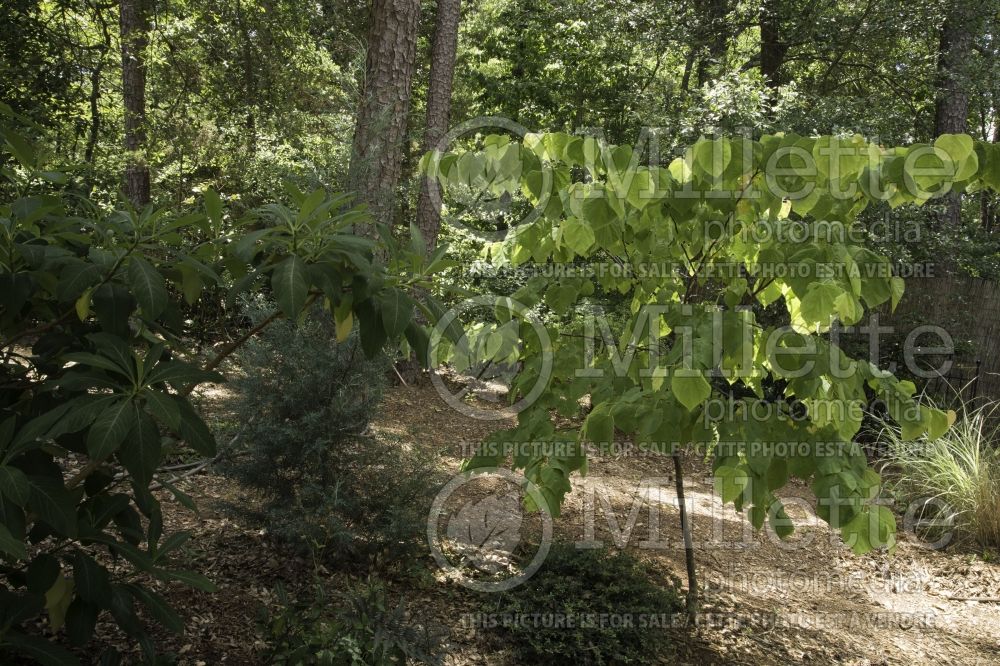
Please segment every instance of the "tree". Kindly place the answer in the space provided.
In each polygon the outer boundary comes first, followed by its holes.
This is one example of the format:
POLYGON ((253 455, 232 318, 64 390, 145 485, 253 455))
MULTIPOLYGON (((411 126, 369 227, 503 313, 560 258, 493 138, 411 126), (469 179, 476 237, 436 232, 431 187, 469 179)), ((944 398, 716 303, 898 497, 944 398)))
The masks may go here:
POLYGON ((966 0, 951 0, 947 5, 946 14, 939 33, 939 47, 937 65, 937 91, 935 106, 934 136, 949 133, 964 133, 968 126, 969 90, 968 71, 973 41, 973 27, 976 11, 976 3, 966 0))
MULTIPOLYGON (((949 133, 965 133, 968 126, 969 94, 969 68, 973 39, 973 24, 976 12, 976 3, 966 0, 951 0, 947 5, 946 14, 939 33, 939 50, 938 54, 935 108, 934 137, 949 133)), ((961 195, 955 191, 946 196, 944 219, 951 227, 961 223, 961 195)))
POLYGON ((122 92, 124 111, 125 143, 127 161, 124 177, 124 192, 129 201, 136 207, 145 206, 150 200, 150 176, 146 153, 147 131, 146 104, 146 50, 149 42, 150 20, 150 0, 120 0, 120 25, 122 68, 122 92))
POLYGON ((782 18, 782 8, 780 0, 763 0, 760 11, 760 68, 761 74, 773 94, 783 82, 781 78, 781 71, 788 46, 783 40, 784 36, 781 30, 782 18))
MULTIPOLYGON (((294 207, 275 203, 235 221, 229 233, 223 231, 224 204, 213 190, 205 193, 203 210, 175 215, 166 210, 100 212, 96 204, 45 188, 68 180, 6 118, 16 115, 1 105, 0 159, 17 163, 18 169, 3 168, 0 178, 16 196, 0 198, 0 215, 20 231, 0 238, 0 419, 0 660, 7 664, 10 651, 49 664, 79 664, 74 656, 36 632, 43 614, 54 632, 65 626, 68 640, 79 648, 91 639, 99 616, 105 609, 126 635, 140 644, 145 662, 157 661, 147 622, 135 613, 139 603, 149 611, 147 619, 179 634, 185 623, 147 581, 177 581, 209 592, 216 588, 202 574, 177 569, 176 552, 191 534, 183 532, 165 533, 160 501, 152 493, 154 482, 191 510, 194 502, 171 484, 172 474, 160 467, 166 454, 160 436, 166 432, 212 463, 216 458, 216 439, 188 397, 198 383, 223 381, 216 371, 221 362, 267 326, 283 317, 296 322, 312 306, 323 308, 339 341, 345 341, 358 323, 360 347, 369 358, 380 356, 386 343, 428 337, 412 318, 411 288, 424 287, 435 270, 425 254, 397 248, 404 273, 391 272, 372 259, 377 242, 348 233, 351 224, 366 219, 366 212, 346 206, 347 196, 288 188, 294 207), (230 284, 229 297, 265 287, 279 306, 200 366, 176 357, 192 358, 185 343, 192 331, 181 312, 215 289, 230 284), (109 553, 118 562, 111 570, 105 563, 109 553), (79 464, 66 465, 70 453, 79 464)), ((109 647, 101 660, 118 663, 117 650, 109 647)))
MULTIPOLYGON (((921 204, 960 178, 975 186, 998 186, 999 147, 961 135, 942 135, 934 144, 884 149, 857 136, 805 138, 793 133, 763 136, 759 141, 700 140, 666 167, 640 163, 641 151, 562 133, 528 135, 520 144, 494 135, 476 155, 448 154, 441 159, 440 181, 521 192, 542 213, 487 249, 496 266, 539 264, 573 265, 573 272, 541 271, 510 295, 497 295, 493 324, 485 323, 473 339, 457 347, 456 358, 472 355, 472 363, 518 359, 517 338, 524 367, 512 384, 511 402, 544 389, 518 413, 517 427, 491 435, 482 454, 467 461, 464 469, 505 465, 502 443, 531 444, 512 461, 545 498, 545 509, 557 514, 574 472, 586 470, 588 446, 607 447, 623 436, 648 451, 673 458, 679 497, 684 492, 680 457, 687 449, 712 458, 717 493, 760 529, 767 523, 783 539, 794 529, 776 492, 793 476, 810 483, 817 498, 816 512, 858 553, 895 544, 895 517, 876 501, 880 481, 854 438, 861 426, 864 405, 873 398, 883 401, 907 439, 939 437, 956 416, 918 402, 915 385, 867 360, 850 358, 828 333, 837 321, 852 327, 868 309, 899 302, 904 286, 889 260, 858 243, 852 229, 858 214, 874 201, 921 204), (598 327, 568 316, 579 300, 585 311, 594 307, 593 294, 625 294, 628 306, 598 327), (767 321, 761 308, 784 303, 784 321, 767 321), (551 312, 542 335, 530 312, 542 305, 551 312), (567 424, 566 418, 581 417, 580 402, 587 395, 593 407, 582 420, 567 424), (923 169, 946 158, 952 169, 923 169)), ((697 586, 690 526, 683 502, 680 509, 689 577, 689 612, 697 610, 697 586)))
POLYGON ((717 66, 724 61, 727 47, 727 39, 731 33, 726 20, 729 9, 727 0, 698 0, 696 4, 699 13, 696 33, 697 43, 697 49, 701 52, 696 69, 697 77, 697 83, 699 87, 709 82, 709 66, 717 66))
MULTIPOLYGON (((415 61, 420 9, 420 0, 373 0, 364 80, 355 128, 348 181, 357 202, 367 204, 375 222, 391 226, 395 214, 396 191, 401 175, 415 61)), ((371 228, 365 226, 358 229, 360 233, 372 233, 371 228)))
MULTIPOLYGON (((450 118, 451 102, 458 38, 458 30, 461 14, 461 0, 438 0, 437 5, 430 71, 430 81, 427 96, 427 109, 426 126, 423 143, 423 153, 435 150, 447 131, 450 118)), ((422 177, 417 209, 417 225, 424 237, 429 252, 435 247, 440 224, 440 202, 433 199, 429 187, 431 180, 422 177)))

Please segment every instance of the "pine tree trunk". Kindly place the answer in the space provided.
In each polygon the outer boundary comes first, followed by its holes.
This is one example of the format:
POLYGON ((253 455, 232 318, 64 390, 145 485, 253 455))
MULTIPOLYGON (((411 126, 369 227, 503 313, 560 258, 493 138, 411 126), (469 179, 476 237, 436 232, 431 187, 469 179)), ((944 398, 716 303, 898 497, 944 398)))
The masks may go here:
MULTIPOLYGON (((972 23, 975 17, 974 3, 969 0, 952 0, 948 6, 946 16, 941 28, 937 68, 937 96, 935 106, 935 117, 934 136, 948 133, 963 133, 967 131, 967 123, 969 100, 968 64, 972 45, 972 23)), ((959 194, 951 193, 946 196, 944 219, 950 225, 957 226, 961 220, 961 199, 959 194)))
MULTIPOLYGON (((450 119, 451 101, 461 9, 461 0, 438 0, 437 4, 428 93, 426 126, 422 153, 438 148, 438 144, 447 132, 450 119)), ((424 237, 429 252, 435 247, 440 225, 440 195, 432 196, 429 179, 422 178, 417 210, 417 224, 424 237)))
MULTIPOLYGON (((357 203, 367 204, 375 222, 391 225, 394 217, 397 186, 401 175, 408 116, 410 108, 411 86, 416 57, 416 48, 420 8, 420 0, 373 0, 365 77, 356 123, 348 181, 357 203)), ((374 235, 374 229, 367 225, 358 225, 357 234, 374 235)))
POLYGON ((145 80, 146 74, 145 51, 148 44, 150 25, 148 0, 120 0, 120 23, 122 66, 122 87, 124 114, 125 146, 127 157, 123 186, 126 197, 136 207, 146 206, 150 199, 150 177, 146 154, 146 123, 145 80))

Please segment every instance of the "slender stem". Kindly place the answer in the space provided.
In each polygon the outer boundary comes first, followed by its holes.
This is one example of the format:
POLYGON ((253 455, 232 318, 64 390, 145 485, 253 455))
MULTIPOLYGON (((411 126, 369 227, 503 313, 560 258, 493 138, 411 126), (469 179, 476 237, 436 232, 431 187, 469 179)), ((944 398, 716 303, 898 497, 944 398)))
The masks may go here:
MULTIPOLYGON (((276 320, 283 316, 281 310, 276 310, 269 315, 239 337, 231 342, 226 344, 211 360, 207 362, 203 369, 207 371, 215 370, 225 359, 250 339, 276 320)), ((187 396, 193 390, 194 386, 189 386, 180 393, 187 396)))
POLYGON ((681 528, 684 542, 686 567, 688 586, 686 601, 686 608, 689 621, 693 624, 697 619, 699 602, 697 577, 695 564, 693 540, 690 521, 685 500, 683 484, 683 471, 680 453, 672 455, 675 472, 675 484, 679 507, 681 528))

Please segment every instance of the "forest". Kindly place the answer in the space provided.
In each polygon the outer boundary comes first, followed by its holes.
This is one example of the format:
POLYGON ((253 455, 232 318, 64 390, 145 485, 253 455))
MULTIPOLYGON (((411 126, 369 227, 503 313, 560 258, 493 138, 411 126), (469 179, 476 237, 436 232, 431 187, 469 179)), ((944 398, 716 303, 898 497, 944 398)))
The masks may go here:
POLYGON ((244 665, 801 664, 859 666, 1000 665, 1000 0, 4 0, 0 5, 0 664, 244 665))

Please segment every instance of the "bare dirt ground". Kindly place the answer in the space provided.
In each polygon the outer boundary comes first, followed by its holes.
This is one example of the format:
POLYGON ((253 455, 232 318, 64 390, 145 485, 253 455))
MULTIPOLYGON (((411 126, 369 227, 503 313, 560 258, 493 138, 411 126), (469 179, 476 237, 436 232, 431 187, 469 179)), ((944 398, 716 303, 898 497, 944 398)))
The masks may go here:
MULTIPOLYGON (((705 621, 697 628, 671 629, 678 646, 662 663, 693 664, 847 664, 857 666, 897 664, 979 665, 1000 664, 1000 566, 961 548, 934 552, 905 537, 894 555, 855 556, 805 507, 814 500, 808 488, 798 485, 784 495, 797 530, 786 544, 766 532, 754 534, 743 516, 723 507, 705 478, 707 469, 701 461, 687 460, 686 489, 696 509, 693 520, 705 621)), ((163 648, 181 655, 180 664, 265 664, 266 640, 256 620, 261 608, 277 608, 274 586, 280 581, 291 590, 307 588, 315 571, 313 565, 273 544, 259 528, 234 519, 221 508, 227 503, 253 501, 231 482, 213 474, 198 474, 180 482, 198 503, 200 514, 192 514, 164 496, 167 530, 184 528, 195 532, 183 555, 190 567, 208 574, 220 587, 211 595, 178 586, 155 583, 187 620, 184 636, 159 635, 163 648)), ((625 548, 649 562, 656 575, 684 577, 684 566, 671 481, 638 493, 641 479, 669 480, 672 469, 668 458, 593 457, 587 478, 576 483, 554 528, 556 540, 578 541, 584 538, 584 500, 588 486, 610 503, 619 526, 623 528, 638 494, 637 519, 625 548), (649 536, 650 505, 658 510, 662 548, 640 548, 639 543, 649 536)), ((438 454, 444 471, 456 472, 469 444, 511 422, 474 420, 451 409, 430 385, 398 387, 389 391, 373 431, 438 454)), ((482 598, 452 583, 396 584, 390 592, 405 598, 422 622, 439 625, 448 635, 449 664, 514 664, 508 648, 461 623, 462 616, 482 609, 482 598)), ((594 536, 613 548, 616 534, 598 507, 594 536)), ((333 589, 348 584, 345 576, 320 571, 333 589)))

